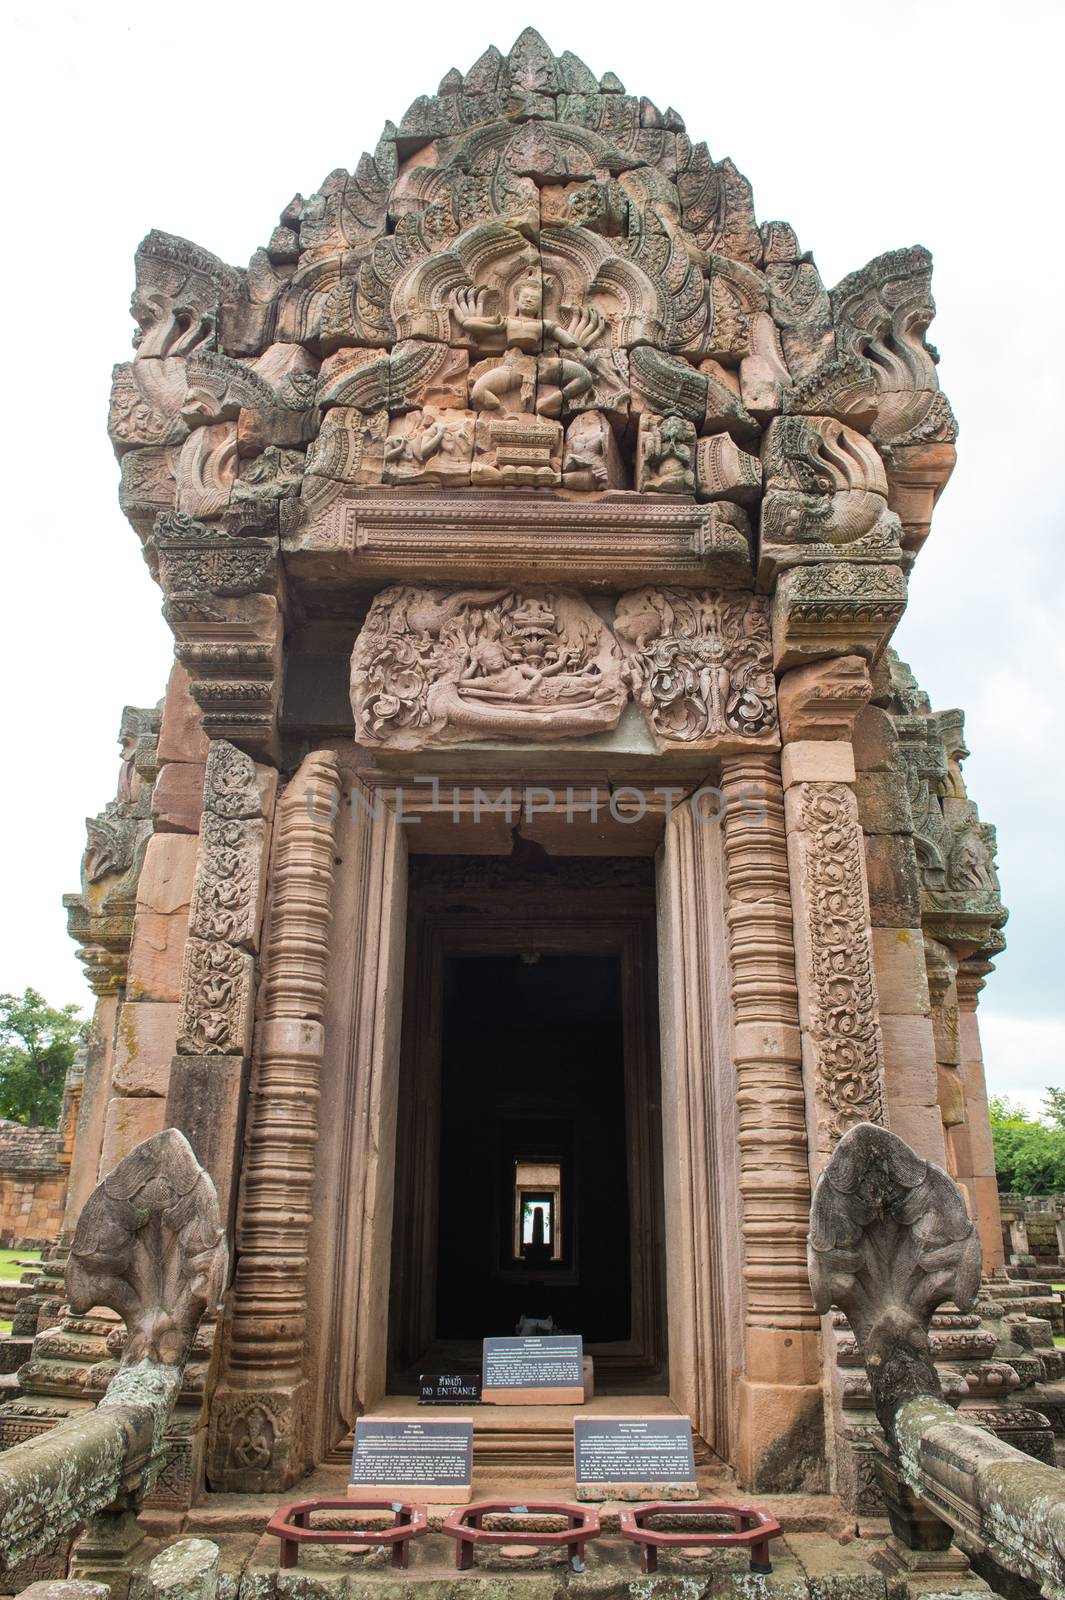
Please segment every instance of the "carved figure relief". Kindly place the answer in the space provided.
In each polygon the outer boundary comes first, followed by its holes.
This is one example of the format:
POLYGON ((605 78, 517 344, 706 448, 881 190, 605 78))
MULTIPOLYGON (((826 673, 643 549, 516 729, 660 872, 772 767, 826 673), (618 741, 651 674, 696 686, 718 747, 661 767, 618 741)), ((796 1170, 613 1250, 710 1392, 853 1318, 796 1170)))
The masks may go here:
POLYGON ((186 943, 183 961, 178 1046, 179 1052, 195 1055, 246 1055, 250 1049, 253 991, 253 956, 227 943, 190 936, 186 943))
POLYGON ((636 461, 636 487, 644 492, 670 494, 693 494, 695 489, 695 429, 692 423, 678 416, 659 417, 647 412, 640 414, 636 461))
POLYGON ((964 740, 964 715, 958 710, 932 712, 928 697, 920 688, 908 666, 889 650, 884 661, 888 705, 898 740, 895 754, 906 784, 913 821, 913 837, 921 878, 922 925, 929 936, 966 954, 978 949, 996 950, 1003 940, 999 931, 1007 919, 995 864, 997 845, 996 828, 982 821, 977 807, 967 796, 962 767, 968 752, 964 740))
POLYGON ((620 653, 609 629, 585 601, 572 592, 541 589, 462 591, 396 586, 377 594, 352 656, 351 692, 358 742, 407 748, 484 739, 562 738, 604 731, 616 725, 625 698, 620 653))
POLYGON ((718 749, 729 745, 737 734, 743 741, 776 741, 777 715, 769 631, 764 602, 740 593, 643 589, 621 596, 614 628, 626 654, 626 677, 662 749, 680 743, 695 748, 718 749))
POLYGON ((393 418, 384 446, 384 482, 392 484, 422 483, 445 487, 463 487, 469 484, 473 450, 475 415, 469 411, 438 411, 428 409, 393 418))
POLYGON ((625 486, 624 466, 614 432, 603 413, 589 409, 578 414, 567 428, 562 465, 562 483, 567 489, 601 491, 625 486))

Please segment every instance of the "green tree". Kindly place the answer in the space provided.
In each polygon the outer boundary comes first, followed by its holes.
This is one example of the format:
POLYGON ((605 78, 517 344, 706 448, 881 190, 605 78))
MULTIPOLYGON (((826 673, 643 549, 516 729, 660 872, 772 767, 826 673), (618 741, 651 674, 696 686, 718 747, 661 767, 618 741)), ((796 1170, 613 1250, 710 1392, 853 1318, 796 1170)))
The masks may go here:
MULTIPOLYGON (((1030 1117, 1022 1107, 1001 1096, 990 1099, 989 1109, 999 1190, 1027 1194, 1049 1194, 1065 1192, 1065 1124, 1048 1125, 1047 1121, 1030 1117)), ((1063 1092, 1052 1088, 1043 1099, 1048 1116, 1052 1115, 1047 1102, 1063 1092)))
POLYGON ((1047 1087, 1043 1097, 1043 1119, 1057 1128, 1065 1130, 1065 1088, 1053 1087, 1047 1087))
POLYGON ((0 1115, 33 1126, 55 1126, 60 1115, 65 1075, 87 1031, 75 1004, 56 1009, 49 1006, 40 992, 28 987, 22 995, 0 994, 0 1115))

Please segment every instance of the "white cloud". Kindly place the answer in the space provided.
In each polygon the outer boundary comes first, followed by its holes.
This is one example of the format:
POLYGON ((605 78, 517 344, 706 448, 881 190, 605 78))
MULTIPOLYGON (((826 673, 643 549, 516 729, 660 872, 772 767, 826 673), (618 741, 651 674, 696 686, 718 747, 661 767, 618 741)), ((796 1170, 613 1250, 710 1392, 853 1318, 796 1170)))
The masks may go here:
POLYGON ((1003 1095, 1020 1102, 1031 1112, 1040 1113, 1042 1097, 1048 1087, 1065 1087, 1065 1018, 1058 1016, 1038 1016, 1018 1015, 996 1007, 993 1002, 982 1001, 978 1014, 989 1095, 1003 1095))

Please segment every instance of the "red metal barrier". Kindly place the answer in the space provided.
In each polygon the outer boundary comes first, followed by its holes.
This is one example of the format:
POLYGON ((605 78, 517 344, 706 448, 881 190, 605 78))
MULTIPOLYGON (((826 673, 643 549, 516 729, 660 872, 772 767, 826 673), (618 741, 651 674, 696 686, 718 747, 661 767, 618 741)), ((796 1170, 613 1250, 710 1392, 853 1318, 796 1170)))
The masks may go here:
POLYGON ((475 1547, 520 1544, 548 1548, 566 1546, 569 1566, 574 1572, 583 1570, 584 1549, 587 1542, 598 1537, 601 1531, 598 1511, 588 1507, 559 1502, 535 1501, 519 1504, 488 1500, 457 1508, 450 1513, 441 1530, 456 1540, 456 1569, 466 1570, 473 1566, 475 1547), (565 1518, 569 1526, 563 1529, 538 1531, 488 1530, 483 1527, 484 1518, 492 1515, 565 1518))
POLYGON ((405 1569, 409 1564, 409 1546, 412 1539, 423 1536, 428 1530, 427 1512, 424 1507, 410 1503, 375 1499, 354 1499, 346 1497, 296 1501, 280 1506, 269 1521, 265 1531, 281 1540, 279 1565, 283 1568, 296 1567, 300 1543, 341 1544, 373 1547, 392 1545, 392 1566, 405 1569), (314 1512, 339 1510, 389 1512, 394 1514, 393 1526, 381 1529, 354 1528, 330 1529, 310 1527, 310 1516, 314 1512))
POLYGON ((721 1548, 748 1547, 750 1552, 750 1570, 755 1573, 768 1573, 772 1571, 769 1553, 769 1540, 781 1534, 780 1525, 767 1513, 750 1506, 727 1503, 693 1502, 655 1502, 620 1511, 620 1529, 623 1537, 640 1545, 643 1572, 657 1571, 659 1548, 721 1548), (645 1526, 650 1518, 665 1515, 687 1518, 732 1517, 733 1532, 699 1530, 661 1531, 645 1526))

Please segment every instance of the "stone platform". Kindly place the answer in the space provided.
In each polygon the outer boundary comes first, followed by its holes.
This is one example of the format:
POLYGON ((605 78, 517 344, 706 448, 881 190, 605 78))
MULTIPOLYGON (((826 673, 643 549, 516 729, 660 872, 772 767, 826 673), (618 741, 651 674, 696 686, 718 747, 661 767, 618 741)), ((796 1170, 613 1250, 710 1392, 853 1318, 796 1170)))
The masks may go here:
MULTIPOLYGON (((279 1502, 344 1493, 347 1471, 339 1466, 320 1468, 283 1496, 216 1494, 186 1512, 149 1512, 140 1518, 148 1536, 136 1555, 129 1596, 138 1600, 148 1560, 179 1536, 211 1538, 221 1549, 219 1600, 409 1600, 415 1594, 427 1600, 474 1600, 510 1596, 515 1600, 555 1600, 556 1596, 642 1600, 694 1600, 711 1595, 746 1600, 900 1600, 905 1591, 872 1564, 881 1547, 881 1538, 858 1538, 854 1518, 830 1495, 763 1495, 754 1497, 787 1531, 771 1545, 772 1575, 750 1575, 747 1554, 737 1551, 662 1554, 658 1573, 643 1575, 637 1549, 617 1534, 621 1504, 607 1501, 600 1508, 603 1537, 588 1546, 584 1572, 570 1574, 560 1554, 545 1551, 525 1558, 477 1557, 477 1567, 462 1575, 455 1570, 452 1541, 438 1531, 452 1506, 444 1504, 429 1507, 430 1534, 411 1545, 411 1567, 401 1574, 391 1567, 387 1551, 359 1552, 332 1545, 301 1549, 298 1568, 279 1570, 279 1542, 262 1531, 279 1502)), ((502 1498, 518 1503, 530 1498, 574 1497, 571 1475, 555 1467, 478 1470, 475 1491, 478 1498, 502 1498)), ((700 1498, 744 1499, 731 1473, 718 1463, 698 1469, 700 1498)), ((515 1542, 520 1545, 520 1521, 515 1522, 515 1542)))

